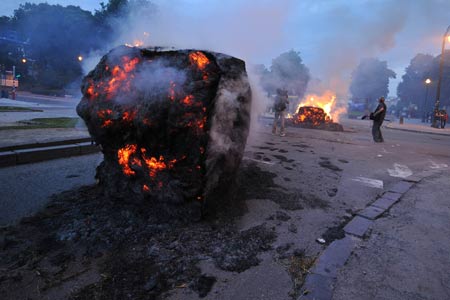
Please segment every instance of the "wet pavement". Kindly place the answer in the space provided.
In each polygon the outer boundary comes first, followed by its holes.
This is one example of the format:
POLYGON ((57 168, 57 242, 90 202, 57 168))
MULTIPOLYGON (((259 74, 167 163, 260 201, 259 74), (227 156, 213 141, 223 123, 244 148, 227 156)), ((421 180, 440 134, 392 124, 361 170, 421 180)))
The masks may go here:
MULTIPOLYGON (((400 185, 387 186, 381 195, 368 200, 367 205, 354 214, 345 228, 346 237, 331 244, 323 250, 305 283, 301 299, 450 299, 450 279, 447 271, 450 267, 450 258, 446 255, 450 241, 449 224, 450 216, 448 201, 450 174, 446 170, 439 169, 416 174, 407 180, 402 180, 400 185)), ((31 149, 42 144, 58 141, 66 141, 76 138, 90 138, 87 130, 82 124, 75 129, 0 130, 0 148, 29 144, 31 149)), ((28 102, 19 102, 13 103, 25 107, 34 108, 38 107, 43 112, 15 112, 1 113, 0 127, 22 120, 38 117, 67 116, 76 116, 74 107, 49 107, 28 102)), ((399 130, 446 136, 450 136, 450 128, 432 128, 429 123, 424 123, 416 119, 405 119, 402 125, 398 121, 386 122, 383 130, 399 130)), ((353 120, 344 120, 344 129, 351 131, 353 126, 371 127, 371 121, 353 120)), ((86 167, 82 167, 79 171, 71 171, 64 176, 66 182, 81 178, 86 167)), ((86 159, 90 172, 101 157, 99 153, 86 159)), ((23 174, 3 174, 8 177, 26 178, 27 174, 25 170, 23 174)), ((0 106, 12 106, 11 102, 0 99, 0 106)), ((44 182, 48 179, 42 170, 37 172, 44 182)), ((268 284, 273 281, 262 273, 260 281, 268 280, 268 284)), ((74 185, 93 183, 89 182, 78 182, 74 185)), ((86 177, 93 179, 93 173, 86 177)), ((257 299, 250 295, 248 299, 257 299)), ((272 298, 268 293, 266 299, 272 298)), ((77 164, 76 157, 72 162, 77 164)), ((44 170, 50 168, 43 165, 44 170)), ((29 187, 34 191, 37 187, 29 187)), ((64 164, 65 158, 59 163, 64 164)), ((366 141, 370 143, 369 136, 366 141)))

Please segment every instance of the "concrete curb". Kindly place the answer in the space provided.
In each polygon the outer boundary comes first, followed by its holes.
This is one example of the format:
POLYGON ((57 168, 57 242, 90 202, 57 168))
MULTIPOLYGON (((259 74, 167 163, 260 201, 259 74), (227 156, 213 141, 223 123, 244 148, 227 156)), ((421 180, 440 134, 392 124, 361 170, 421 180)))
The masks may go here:
POLYGON ((24 148, 21 146, 16 149, 8 150, 0 152, 0 168, 24 164, 37 162, 54 159, 89 154, 98 152, 101 149, 96 145, 90 142, 83 142, 83 140, 77 140, 77 143, 69 143, 75 140, 71 140, 67 141, 53 142, 46 144, 39 144, 39 147, 29 148, 24 148))
POLYGON ((428 134, 446 136, 450 136, 450 133, 445 132, 447 131, 441 132, 437 132, 420 130, 416 129, 404 128, 399 128, 391 124, 387 124, 385 127, 389 129, 401 131, 404 131, 417 133, 428 134))
POLYGON ((359 241, 368 233, 375 220, 384 214, 406 194, 412 187, 423 179, 436 173, 431 171, 427 171, 416 175, 410 179, 406 178, 402 180, 384 192, 382 196, 376 199, 364 209, 356 214, 344 227, 345 235, 343 239, 333 241, 321 254, 307 276, 301 290, 298 300, 332 300, 334 285, 336 281, 339 269, 343 267, 351 255, 356 244, 359 241))
POLYGON ((10 146, 2 147, 0 147, 0 152, 2 152, 18 150, 26 149, 39 148, 55 146, 71 144, 82 143, 87 142, 91 142, 93 138, 87 137, 83 138, 69 139, 63 140, 53 141, 42 143, 37 142, 35 143, 22 144, 10 146))

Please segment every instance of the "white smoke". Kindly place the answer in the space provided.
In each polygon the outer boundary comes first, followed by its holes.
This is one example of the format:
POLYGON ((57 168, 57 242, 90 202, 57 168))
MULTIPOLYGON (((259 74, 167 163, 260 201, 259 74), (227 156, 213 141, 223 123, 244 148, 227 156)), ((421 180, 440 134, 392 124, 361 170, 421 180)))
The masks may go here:
MULTIPOLYGON (((182 0, 174 1, 152 1, 157 5, 143 12, 141 7, 132 7, 126 19, 111 20, 119 33, 118 37, 109 48, 124 44, 157 47, 173 47, 179 49, 199 49, 220 52, 243 59, 246 64, 253 95, 252 108, 252 127, 256 126, 257 115, 264 111, 269 100, 259 84, 259 79, 251 72, 250 64, 260 63, 270 57, 275 57, 286 48, 288 39, 284 31, 295 4, 295 0, 264 0, 257 3, 248 0, 244 1, 232 0, 226 2, 201 0, 192 1, 182 0)), ((84 69, 86 73, 95 66, 94 62, 100 59, 99 53, 95 53, 91 58, 85 61, 84 69)))
MULTIPOLYGON (((154 9, 144 10, 140 7, 134 7, 126 19, 117 20, 114 24, 119 33, 115 42, 106 49, 127 43, 132 45, 141 40, 145 46, 154 46, 203 49, 225 53, 245 60, 248 68, 251 64, 270 64, 271 59, 290 49, 299 50, 303 61, 320 84, 310 85, 310 92, 318 93, 325 90, 335 91, 339 100, 347 98, 350 75, 363 58, 376 57, 388 61, 388 67, 397 71, 403 70, 414 55, 420 52, 427 53, 428 49, 436 49, 438 53, 441 36, 447 25, 450 2, 443 0, 420 0, 416 1, 398 0, 341 0, 327 1, 263 0, 259 1, 241 0, 220 1, 216 0, 176 0, 168 1, 156 0, 154 9)), ((263 100, 264 94, 258 91, 257 79, 250 73, 250 80, 254 89, 254 102, 257 110, 263 109, 267 100, 263 100)), ((89 64, 85 71, 91 70, 94 64, 89 64)), ((93 61, 98 61, 99 55, 93 61)))

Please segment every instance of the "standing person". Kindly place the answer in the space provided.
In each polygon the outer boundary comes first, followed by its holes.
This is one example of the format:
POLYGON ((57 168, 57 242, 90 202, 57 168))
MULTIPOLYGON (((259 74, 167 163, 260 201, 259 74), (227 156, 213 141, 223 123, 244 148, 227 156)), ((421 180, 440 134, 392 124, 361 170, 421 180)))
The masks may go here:
POLYGON ((380 128, 384 120, 386 114, 387 108, 386 106, 384 97, 379 98, 379 103, 374 113, 373 112, 369 118, 373 120, 372 133, 373 139, 374 141, 379 143, 384 141, 380 128))
POLYGON ((441 120, 441 128, 445 128, 445 126, 448 120, 448 115, 446 111, 447 110, 443 110, 442 109, 440 118, 441 120))
POLYGON ((278 120, 280 121, 280 136, 285 136, 285 118, 286 110, 288 107, 289 102, 288 101, 288 92, 281 89, 277 89, 277 96, 276 96, 273 109, 274 109, 275 115, 273 124, 272 129, 272 133, 276 135, 276 132, 278 120))

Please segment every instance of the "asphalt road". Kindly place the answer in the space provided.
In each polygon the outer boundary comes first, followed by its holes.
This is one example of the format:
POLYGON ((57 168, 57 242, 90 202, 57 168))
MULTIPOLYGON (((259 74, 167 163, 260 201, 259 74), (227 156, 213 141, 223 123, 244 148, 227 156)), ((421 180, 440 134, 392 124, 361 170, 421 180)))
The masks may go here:
POLYGON ((0 195, 0 226, 9 224, 35 212, 43 207, 50 199, 51 195, 85 185, 94 184, 95 167, 101 162, 101 154, 92 154, 83 156, 59 159, 37 163, 4 168, 0 169, 0 184, 2 192, 0 195))
MULTIPOLYGON (((386 143, 377 144, 372 142, 369 121, 354 120, 342 122, 346 132, 334 132, 297 128, 288 128, 286 137, 271 135, 270 124, 261 124, 252 130, 247 143, 243 164, 256 164, 261 170, 275 174, 274 182, 286 191, 295 192, 302 200, 302 209, 283 208, 277 203, 262 199, 248 199, 248 213, 238 220, 238 227, 245 229, 264 223, 274 227, 278 236, 273 248, 289 244, 290 249, 304 249, 306 256, 318 256, 325 247, 315 241, 327 230, 344 222, 345 218, 364 208, 387 188, 404 178, 426 170, 449 170, 450 160, 450 136, 443 136, 382 129, 386 143), (269 218, 276 211, 282 211, 290 217, 287 222, 269 218)), ((1 169, 0 178, 2 190, 7 192, 0 195, 1 225, 16 220, 46 205, 50 195, 82 185, 94 183, 94 171, 101 158, 99 154, 1 169)), ((204 262, 201 266, 203 271, 218 278, 214 288, 205 299, 288 299, 292 286, 292 281, 285 266, 278 264, 272 255, 264 254, 259 266, 237 274, 218 271, 212 263, 204 262)), ((187 289, 178 289, 171 299, 198 299, 198 295, 187 289)), ((438 197, 439 191, 430 190, 430 197, 438 197)))
POLYGON ((61 97, 49 96, 30 94, 32 93, 19 92, 16 97, 16 100, 48 106, 65 107, 75 107, 78 103, 80 99, 78 96, 74 97, 61 97))

